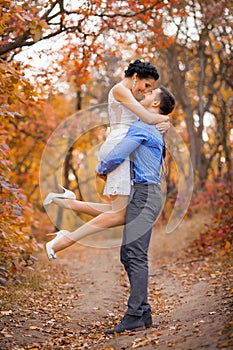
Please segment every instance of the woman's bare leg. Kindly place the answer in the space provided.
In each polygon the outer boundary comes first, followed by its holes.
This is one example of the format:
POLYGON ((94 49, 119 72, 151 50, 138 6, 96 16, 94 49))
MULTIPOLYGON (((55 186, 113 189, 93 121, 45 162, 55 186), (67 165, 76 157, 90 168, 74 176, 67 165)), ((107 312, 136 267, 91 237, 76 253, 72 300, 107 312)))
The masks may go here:
POLYGON ((54 243, 53 249, 55 253, 68 247, 72 245, 80 239, 92 234, 105 230, 105 229, 122 225, 125 223, 125 217, 128 199, 128 196, 119 196, 114 200, 113 204, 113 209, 109 211, 102 213, 88 222, 86 223, 76 230, 62 237, 54 243))
POLYGON ((112 210, 112 205, 111 203, 107 204, 103 203, 98 203, 81 201, 73 199, 68 199, 54 198, 52 202, 56 204, 60 207, 67 209, 70 209, 78 212, 87 214, 92 216, 96 216, 104 212, 106 212, 112 210))

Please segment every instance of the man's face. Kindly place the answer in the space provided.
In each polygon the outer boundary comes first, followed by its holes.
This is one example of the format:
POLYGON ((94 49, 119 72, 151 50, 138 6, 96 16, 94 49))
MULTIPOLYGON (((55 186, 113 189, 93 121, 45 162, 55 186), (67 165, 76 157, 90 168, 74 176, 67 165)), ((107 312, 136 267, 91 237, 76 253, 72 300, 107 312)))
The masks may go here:
POLYGON ((159 88, 152 90, 149 92, 144 94, 144 99, 139 102, 145 107, 148 108, 152 107, 153 104, 155 100, 159 100, 159 99, 158 95, 159 97, 160 89, 159 88))

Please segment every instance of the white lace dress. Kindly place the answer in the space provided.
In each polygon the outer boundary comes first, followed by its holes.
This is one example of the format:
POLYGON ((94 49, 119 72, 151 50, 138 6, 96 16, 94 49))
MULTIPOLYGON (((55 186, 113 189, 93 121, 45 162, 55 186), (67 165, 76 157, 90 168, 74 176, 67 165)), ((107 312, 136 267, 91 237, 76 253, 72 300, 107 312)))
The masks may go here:
MULTIPOLYGON (((110 128, 111 130, 105 141, 100 148, 99 153, 99 158, 102 159, 112 150, 114 146, 120 142, 127 132, 128 129, 132 123, 138 120, 138 117, 129 110, 122 104, 120 102, 116 101, 113 95, 112 88, 109 93, 108 100, 108 108, 110 120, 110 128)), ((124 162, 113 171, 107 175, 107 178, 104 190, 104 195, 129 195, 131 187, 130 170, 130 162, 128 157, 124 162)))

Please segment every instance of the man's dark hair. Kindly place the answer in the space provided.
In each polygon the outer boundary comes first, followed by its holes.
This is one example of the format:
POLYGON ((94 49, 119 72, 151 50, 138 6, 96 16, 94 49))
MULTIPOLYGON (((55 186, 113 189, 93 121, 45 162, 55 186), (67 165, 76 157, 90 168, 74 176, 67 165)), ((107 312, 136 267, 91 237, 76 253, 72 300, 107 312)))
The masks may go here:
POLYGON ((175 102, 176 102, 174 95, 167 89, 163 86, 162 85, 158 88, 161 90, 160 95, 160 113, 164 115, 167 115, 172 112, 175 106, 175 102))
POLYGON ((138 78, 141 79, 154 78, 152 79, 158 80, 159 78, 159 74, 156 67, 152 64, 149 62, 143 62, 139 60, 135 60, 132 64, 131 62, 128 67, 125 71, 125 77, 132 77, 134 73, 137 73, 138 74, 138 78))

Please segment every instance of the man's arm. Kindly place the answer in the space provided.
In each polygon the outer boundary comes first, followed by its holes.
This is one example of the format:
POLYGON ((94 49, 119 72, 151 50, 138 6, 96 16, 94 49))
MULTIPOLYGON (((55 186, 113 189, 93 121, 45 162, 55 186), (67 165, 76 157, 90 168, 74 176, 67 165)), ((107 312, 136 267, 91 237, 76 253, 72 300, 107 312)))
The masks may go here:
POLYGON ((136 127, 133 124, 129 129, 125 137, 112 149, 106 157, 104 157, 96 169, 97 174, 101 175, 102 176, 106 175, 117 168, 120 164, 122 164, 129 155, 142 143, 145 138, 145 136, 143 132, 143 129, 136 127))

